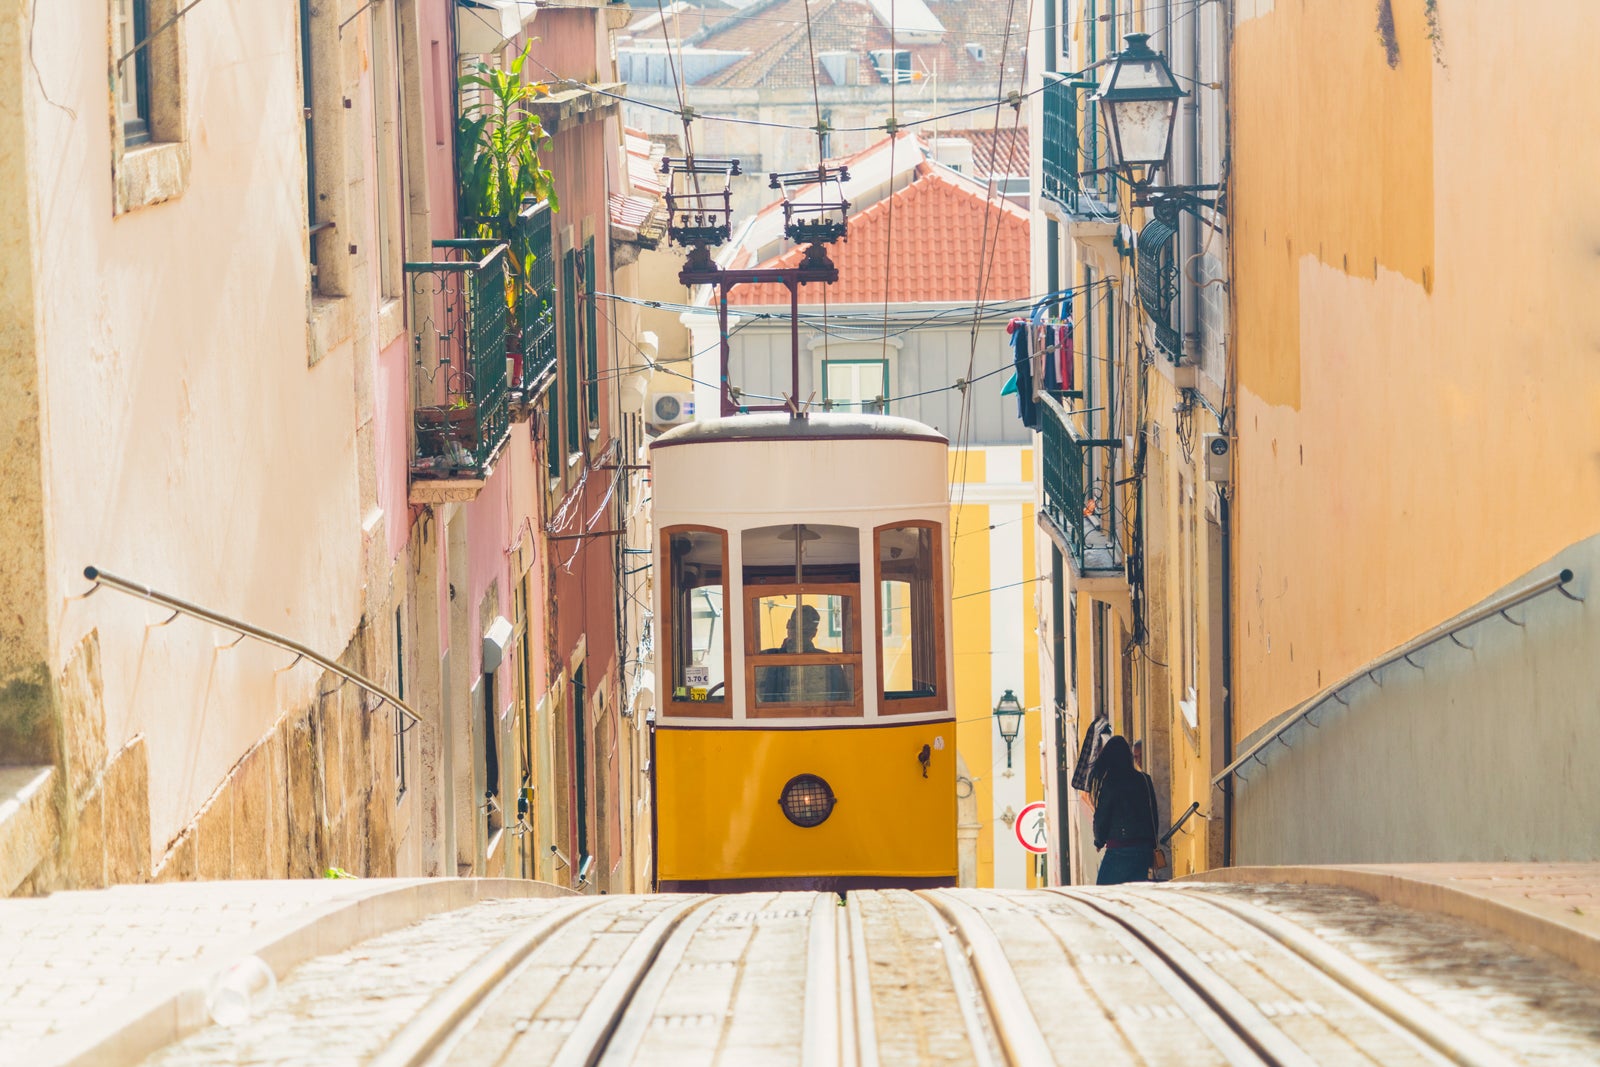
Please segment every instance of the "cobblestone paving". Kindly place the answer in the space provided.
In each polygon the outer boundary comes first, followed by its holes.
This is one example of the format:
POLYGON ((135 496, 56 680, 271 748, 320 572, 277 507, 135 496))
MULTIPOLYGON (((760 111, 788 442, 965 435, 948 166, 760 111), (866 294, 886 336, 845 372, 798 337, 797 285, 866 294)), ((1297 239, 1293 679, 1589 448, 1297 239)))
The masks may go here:
POLYGON ((1332 946, 1398 984, 1452 1020, 1461 1024, 1531 1066, 1600 1064, 1600 981, 1537 949, 1523 947, 1470 924, 1381 903, 1354 891, 1316 886, 1192 884, 1173 891, 1223 895, 1265 908, 1303 927, 1332 946))
POLYGON ((162 989, 163 977, 268 924, 363 891, 362 883, 298 882, 268 882, 198 883, 129 887, 0 901, 0 1050, 0 1061, 26 1063, 28 1044, 71 1028, 90 1013, 99 1014, 119 1001, 162 989))
POLYGON ((285 975, 267 1009, 249 1022, 233 1027, 211 1026, 145 1060, 146 1067, 215 1067, 221 1065, 293 1064, 304 1067, 358 1064, 370 1058, 435 994, 488 950, 531 920, 572 903, 568 900, 494 900, 430 917, 401 930, 370 939, 346 951, 307 962, 285 975))

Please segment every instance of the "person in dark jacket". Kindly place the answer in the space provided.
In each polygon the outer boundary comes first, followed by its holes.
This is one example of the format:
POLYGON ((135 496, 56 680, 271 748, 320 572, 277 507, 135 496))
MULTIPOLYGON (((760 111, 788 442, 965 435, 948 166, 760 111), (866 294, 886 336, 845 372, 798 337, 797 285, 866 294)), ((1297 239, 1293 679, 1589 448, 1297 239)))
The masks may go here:
POLYGON ((1124 737, 1114 736, 1105 743, 1090 775, 1090 792, 1094 799, 1094 843, 1097 850, 1104 848, 1105 852, 1100 864, 1097 884, 1110 885, 1146 880, 1153 863, 1157 834, 1157 807, 1152 778, 1135 767, 1131 748, 1124 737))

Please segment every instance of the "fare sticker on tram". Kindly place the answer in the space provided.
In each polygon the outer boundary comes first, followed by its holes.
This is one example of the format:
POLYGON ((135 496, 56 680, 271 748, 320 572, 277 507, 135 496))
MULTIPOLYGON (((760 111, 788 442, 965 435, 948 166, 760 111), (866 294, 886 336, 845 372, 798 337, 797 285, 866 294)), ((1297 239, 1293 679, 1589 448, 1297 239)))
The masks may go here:
POLYGON ((689 665, 684 668, 684 682, 688 691, 687 696, 690 701, 703 702, 707 699, 709 683, 709 667, 702 665, 689 665))
POLYGON ((1045 801, 1035 801, 1025 806, 1015 820, 1013 826, 1015 836, 1024 849, 1031 853, 1042 854, 1048 852, 1048 828, 1045 801))

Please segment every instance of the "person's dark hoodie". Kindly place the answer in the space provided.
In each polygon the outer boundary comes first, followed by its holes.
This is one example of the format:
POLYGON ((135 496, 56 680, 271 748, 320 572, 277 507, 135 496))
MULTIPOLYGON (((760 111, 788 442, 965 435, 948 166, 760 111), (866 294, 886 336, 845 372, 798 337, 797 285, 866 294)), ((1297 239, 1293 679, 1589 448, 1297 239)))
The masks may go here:
POLYGON ((1094 799, 1094 843, 1097 850, 1110 841, 1156 845, 1156 801, 1152 779, 1134 766, 1130 745, 1124 737, 1114 736, 1106 742, 1091 774, 1090 791, 1094 799))

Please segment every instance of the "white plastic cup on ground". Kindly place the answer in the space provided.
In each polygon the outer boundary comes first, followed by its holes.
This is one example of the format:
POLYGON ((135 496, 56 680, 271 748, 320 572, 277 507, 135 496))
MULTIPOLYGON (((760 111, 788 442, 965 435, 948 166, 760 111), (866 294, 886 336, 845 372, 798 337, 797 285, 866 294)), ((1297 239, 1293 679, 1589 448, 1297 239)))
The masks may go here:
POLYGON ((277 981, 271 969, 260 957, 251 956, 241 959, 220 973, 213 981, 207 995, 207 1010, 212 1020, 218 1025, 230 1027, 244 1023, 262 1012, 275 994, 277 981))

